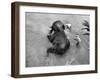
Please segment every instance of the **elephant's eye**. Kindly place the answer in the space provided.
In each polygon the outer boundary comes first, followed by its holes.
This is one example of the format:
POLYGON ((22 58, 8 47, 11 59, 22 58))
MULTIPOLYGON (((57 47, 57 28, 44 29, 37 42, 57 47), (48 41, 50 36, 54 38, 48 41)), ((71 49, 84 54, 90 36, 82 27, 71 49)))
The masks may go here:
POLYGON ((65 26, 63 24, 62 28, 65 29, 65 26))

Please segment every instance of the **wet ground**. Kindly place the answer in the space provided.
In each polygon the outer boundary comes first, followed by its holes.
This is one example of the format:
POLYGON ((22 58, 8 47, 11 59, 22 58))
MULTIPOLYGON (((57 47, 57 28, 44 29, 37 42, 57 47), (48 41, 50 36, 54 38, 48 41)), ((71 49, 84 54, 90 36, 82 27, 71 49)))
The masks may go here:
POLYGON ((89 21, 89 16, 83 15, 61 15, 49 14, 45 14, 47 15, 41 14, 27 13, 26 16, 27 20, 26 21, 26 67, 47 66, 53 66, 70 65, 74 65, 85 64, 89 64, 89 35, 83 35, 84 32, 80 29, 85 26, 81 26, 83 25, 81 24, 84 19, 89 21), (72 24, 72 28, 71 32, 67 31, 64 32, 68 32, 66 34, 68 37, 70 41, 71 45, 69 50, 62 56, 57 55, 53 54, 51 54, 47 57, 46 58, 47 52, 46 54, 47 49, 51 46, 51 44, 48 40, 46 36, 47 36, 48 31, 48 27, 50 27, 53 21, 55 21, 56 20, 61 20, 65 23, 69 23, 68 22, 72 24), (79 46, 76 46, 76 41, 74 39, 76 34, 80 34, 79 35, 81 39, 81 42, 79 46))

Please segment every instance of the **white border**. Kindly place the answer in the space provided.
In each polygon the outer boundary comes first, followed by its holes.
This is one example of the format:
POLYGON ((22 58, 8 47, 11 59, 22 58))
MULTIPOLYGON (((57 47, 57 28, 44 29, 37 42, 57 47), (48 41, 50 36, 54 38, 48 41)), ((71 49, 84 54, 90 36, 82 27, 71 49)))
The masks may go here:
POLYGON ((19 54, 20 58, 19 58, 20 60, 19 65, 20 63, 19 69, 20 67, 20 72, 18 73, 23 74, 31 74, 46 73, 61 72, 67 72, 80 71, 84 71, 95 70, 95 36, 92 35, 95 35, 95 29, 94 31, 95 27, 95 11, 93 10, 77 9, 65 8, 59 8, 45 7, 41 7, 33 6, 35 7, 27 6, 20 6, 20 14, 19 12, 20 16, 20 47, 19 45, 20 49, 20 53, 19 54), (71 14, 83 14, 90 15, 90 27, 91 25, 90 30, 90 34, 91 32, 90 37, 90 44, 91 42, 90 47, 90 64, 88 65, 80 65, 74 66, 76 65, 70 66, 72 65, 68 66, 60 66, 52 67, 54 66, 50 67, 36 67, 26 68, 25 65, 25 12, 36 12, 51 13, 56 13, 71 14))

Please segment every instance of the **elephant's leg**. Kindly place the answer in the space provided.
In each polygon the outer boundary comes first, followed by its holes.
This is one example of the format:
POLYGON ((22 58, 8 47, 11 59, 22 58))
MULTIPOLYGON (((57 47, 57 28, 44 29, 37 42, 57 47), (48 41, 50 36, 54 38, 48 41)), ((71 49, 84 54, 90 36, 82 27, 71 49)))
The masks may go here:
POLYGON ((47 49, 47 58, 49 55, 49 53, 55 53, 57 51, 52 47, 51 47, 47 49))

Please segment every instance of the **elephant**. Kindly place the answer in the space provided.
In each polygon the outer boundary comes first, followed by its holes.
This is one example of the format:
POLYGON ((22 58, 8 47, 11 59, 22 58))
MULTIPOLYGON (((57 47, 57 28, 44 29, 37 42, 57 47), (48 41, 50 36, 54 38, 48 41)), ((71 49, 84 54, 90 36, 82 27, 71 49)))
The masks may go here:
POLYGON ((49 56, 49 53, 55 53, 53 54, 63 55, 70 47, 70 42, 68 38, 67 37, 67 36, 64 31, 65 29, 65 27, 63 23, 59 20, 58 20, 54 22, 51 27, 51 30, 50 30, 48 35, 47 36, 48 39, 52 45, 52 47, 48 48, 47 51, 47 56, 49 56))

